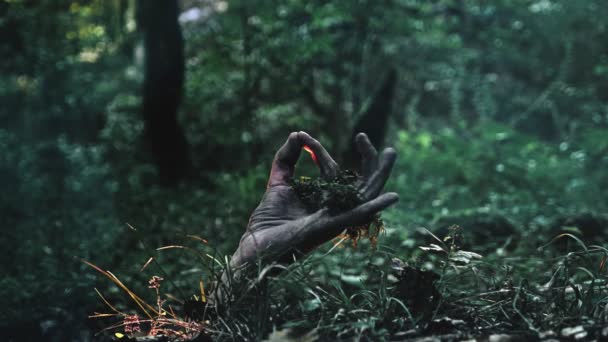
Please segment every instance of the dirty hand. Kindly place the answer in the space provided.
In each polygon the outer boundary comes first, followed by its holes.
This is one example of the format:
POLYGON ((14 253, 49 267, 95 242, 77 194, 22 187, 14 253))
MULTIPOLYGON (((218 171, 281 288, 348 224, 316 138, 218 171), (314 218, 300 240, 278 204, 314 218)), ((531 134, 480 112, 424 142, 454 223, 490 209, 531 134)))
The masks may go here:
POLYGON ((259 205, 252 214, 245 233, 242 237, 238 248, 231 260, 232 267, 255 263, 258 257, 267 262, 280 260, 290 262, 292 254, 304 254, 341 233, 345 227, 358 225, 366 222, 376 213, 395 203, 399 199, 396 193, 380 194, 389 176, 396 157, 395 151, 391 148, 385 149, 380 157, 365 134, 361 133, 356 137, 356 143, 362 158, 359 190, 364 202, 355 208, 332 216, 326 208, 311 212, 298 197, 295 191, 290 185, 290 180, 294 174, 295 165, 303 148, 308 150, 317 164, 323 179, 332 180, 340 168, 320 143, 304 132, 295 132, 290 134, 286 142, 276 153, 272 166, 266 191, 259 205))

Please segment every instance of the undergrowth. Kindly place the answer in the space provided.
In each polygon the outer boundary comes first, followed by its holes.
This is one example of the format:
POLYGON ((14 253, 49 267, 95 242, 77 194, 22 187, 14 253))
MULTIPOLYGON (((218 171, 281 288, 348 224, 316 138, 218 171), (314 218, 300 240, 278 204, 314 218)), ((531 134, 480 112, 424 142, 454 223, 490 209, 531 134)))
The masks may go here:
MULTIPOLYGON (((589 340, 606 338, 608 304, 605 236, 608 226, 601 190, 607 179, 602 171, 607 161, 603 154, 605 144, 596 135, 551 145, 497 123, 488 122, 465 131, 448 128, 395 132, 398 159, 386 189, 400 193, 400 201, 396 207, 383 213, 386 228, 378 238, 376 249, 369 240, 362 240, 357 248, 343 248, 343 240, 324 246, 306 258, 286 267, 275 265, 260 269, 246 282, 227 282, 225 291, 232 294, 231 300, 220 307, 207 306, 204 300, 223 273, 230 275, 227 254, 242 231, 224 228, 240 225, 257 200, 256 190, 262 187, 267 170, 261 166, 250 171, 246 177, 225 175, 217 185, 224 194, 247 194, 246 200, 238 201, 227 195, 209 216, 215 219, 207 230, 209 241, 184 232, 181 240, 155 251, 149 248, 129 250, 129 257, 146 266, 141 274, 132 271, 120 277, 130 283, 126 301, 111 287, 100 290, 106 300, 122 313, 117 322, 107 323, 108 318, 99 319, 104 328, 119 324, 114 331, 129 337, 124 318, 136 315, 141 320, 150 320, 134 301, 131 293, 141 295, 153 308, 158 299, 143 285, 155 275, 165 279, 159 296, 176 321, 198 323, 202 336, 219 340, 288 340, 294 336, 310 340, 358 339, 363 340, 414 339, 435 335, 449 341, 500 334, 533 340, 554 339, 589 340)), ((176 218, 188 217, 188 209, 198 207, 207 194, 201 193, 199 197, 167 197, 172 213, 165 225, 186 226, 176 218)), ((163 246, 171 239, 150 229, 137 237, 148 245, 163 246)), ((159 207, 166 205, 159 193, 142 191, 141 203, 150 202, 159 207)), ((152 315, 152 320, 141 326, 142 334, 150 334, 150 325, 157 315, 152 315)))
MULTIPOLYGON (((608 249, 598 245, 588 245, 575 235, 564 233, 539 246, 532 255, 528 249, 517 249, 504 256, 495 252, 485 255, 462 249, 461 245, 466 238, 467 230, 453 225, 442 239, 425 228, 418 228, 426 243, 415 247, 417 252, 408 251, 409 256, 383 243, 373 250, 366 242, 357 250, 330 246, 288 267, 273 264, 261 269, 247 281, 237 283, 229 281, 224 284, 233 296, 232 300, 221 305, 208 305, 202 279, 196 295, 182 302, 169 293, 161 295, 159 278, 151 278, 157 295, 157 305, 147 305, 112 274, 92 265, 126 292, 140 312, 125 313, 117 310, 100 294, 103 301, 120 320, 109 327, 117 337, 127 338, 144 335, 169 337, 171 341, 193 340, 201 337, 217 340, 258 340, 278 338, 282 340, 301 338, 328 340, 342 339, 369 340, 410 339, 432 335, 448 340, 456 340, 502 334, 522 339, 568 338, 586 340, 605 338, 608 315, 607 261, 608 249), (564 239, 573 242, 564 251, 564 239), (164 308, 166 299, 174 303, 164 308), (357 273, 349 269, 354 263, 357 273)), ((200 257, 217 280, 220 273, 231 274, 227 261, 218 259, 205 251, 206 245, 199 251, 187 246, 170 246, 159 249, 188 249, 200 257)), ((97 313, 93 317, 106 317, 110 315, 97 313)))

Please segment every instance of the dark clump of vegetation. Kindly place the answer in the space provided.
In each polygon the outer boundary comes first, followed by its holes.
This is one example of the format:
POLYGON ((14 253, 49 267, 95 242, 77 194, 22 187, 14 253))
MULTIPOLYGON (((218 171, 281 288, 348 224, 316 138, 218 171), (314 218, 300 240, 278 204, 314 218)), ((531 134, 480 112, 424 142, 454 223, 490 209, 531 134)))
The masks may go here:
MULTIPOLYGON (((361 183, 359 175, 354 170, 340 170, 336 176, 330 180, 326 180, 320 177, 305 177, 293 178, 290 183, 300 199, 309 210, 314 211, 324 208, 327 208, 331 214, 336 215, 351 210, 364 202, 358 187, 361 183)), ((355 247, 360 237, 367 237, 375 247, 378 236, 384 228, 384 224, 379 213, 369 218, 369 221, 360 224, 356 226, 345 227, 345 237, 349 238, 355 247)))
POLYGON ((290 183, 302 201, 312 212, 326 207, 333 214, 337 214, 354 208, 363 202, 359 194, 359 190, 357 187, 357 182, 359 178, 356 172, 349 170, 341 170, 334 179, 326 180, 320 177, 305 177, 293 178, 290 183))

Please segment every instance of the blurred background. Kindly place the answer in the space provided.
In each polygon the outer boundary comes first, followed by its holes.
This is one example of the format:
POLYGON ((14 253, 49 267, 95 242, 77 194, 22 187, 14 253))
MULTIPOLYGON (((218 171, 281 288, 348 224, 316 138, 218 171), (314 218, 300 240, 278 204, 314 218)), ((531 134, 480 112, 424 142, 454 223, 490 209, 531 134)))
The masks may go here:
MULTIPOLYGON (((114 287, 78 259, 84 258, 119 276, 125 282, 145 289, 150 273, 139 272, 155 247, 184 243, 189 233, 209 240, 207 248, 220 255, 232 253, 252 211, 262 195, 273 154, 292 131, 304 130, 319 139, 342 165, 354 167, 357 159, 351 144, 355 132, 366 131, 377 146, 394 146, 400 155, 388 188, 399 193, 402 201, 385 215, 388 237, 381 242, 408 249, 417 243, 412 228, 420 225, 439 229, 449 220, 471 228, 472 243, 494 252, 507 241, 534 236, 548 239, 565 224, 587 239, 605 233, 608 136, 608 7, 603 0, 338 0, 334 1, 182 0, 5 0, 0 3, 0 176, 1 263, 0 294, 0 334, 15 340, 87 340, 104 325, 86 318, 102 305, 93 288, 103 289, 109 298, 123 298, 114 287)), ((157 257, 179 285, 195 293, 201 273, 189 253, 169 251, 157 257)), ((315 175, 312 163, 302 158, 302 174, 315 175)))

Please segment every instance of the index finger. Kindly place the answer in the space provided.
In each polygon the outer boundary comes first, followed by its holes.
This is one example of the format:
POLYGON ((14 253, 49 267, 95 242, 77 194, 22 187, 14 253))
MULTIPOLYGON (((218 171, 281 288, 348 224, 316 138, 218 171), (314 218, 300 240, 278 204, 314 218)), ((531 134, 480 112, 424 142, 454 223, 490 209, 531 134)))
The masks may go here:
POLYGON ((378 167, 378 155, 377 151, 370 141, 365 133, 358 133, 355 141, 358 150, 361 156, 361 174, 365 180, 369 179, 378 167))
POLYGON ((336 163, 320 142, 313 138, 305 132, 301 131, 297 133, 304 146, 308 147, 309 150, 313 152, 311 154, 320 169, 321 175, 324 179, 329 180, 335 178, 339 170, 338 164, 336 163))
POLYGON ((339 168, 338 165, 320 143, 305 132, 301 131, 299 132, 292 132, 283 146, 277 152, 274 159, 269 180, 268 187, 279 185, 288 185, 290 177, 293 177, 295 170, 295 165, 300 155, 301 149, 303 148, 310 153, 321 172, 321 176, 328 181, 336 177, 339 168))
POLYGON ((289 136, 287 140, 277 152, 274 158, 268 184, 268 187, 279 185, 287 185, 291 177, 293 177, 296 163, 299 158, 301 149, 303 145, 302 141, 299 138, 299 133, 293 131, 289 136))

